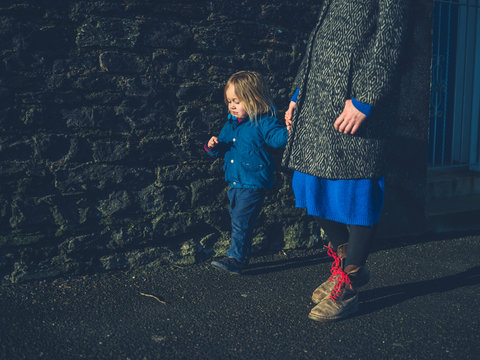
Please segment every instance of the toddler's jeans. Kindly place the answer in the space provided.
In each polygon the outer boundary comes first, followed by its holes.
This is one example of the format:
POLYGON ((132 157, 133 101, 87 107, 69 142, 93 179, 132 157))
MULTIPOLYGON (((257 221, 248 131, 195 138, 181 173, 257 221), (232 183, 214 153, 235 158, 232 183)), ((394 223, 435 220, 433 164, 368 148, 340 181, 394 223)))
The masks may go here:
POLYGON ((239 261, 244 262, 248 260, 250 252, 252 241, 253 228, 256 220, 260 212, 264 202, 266 191, 265 189, 231 188, 227 191, 230 202, 230 206, 229 210, 231 218, 232 232, 232 241, 231 246, 226 255, 232 257, 239 261))

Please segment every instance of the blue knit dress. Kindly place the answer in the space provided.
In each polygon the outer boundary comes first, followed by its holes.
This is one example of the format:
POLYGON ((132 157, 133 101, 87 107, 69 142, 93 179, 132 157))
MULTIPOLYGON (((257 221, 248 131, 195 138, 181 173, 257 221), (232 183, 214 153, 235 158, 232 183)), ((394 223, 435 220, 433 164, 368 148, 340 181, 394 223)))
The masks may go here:
MULTIPOLYGON (((292 180, 292 186, 295 197, 295 205, 299 208, 305 208, 309 215, 316 216, 350 225, 372 226, 379 221, 384 199, 384 177, 373 179, 361 179, 347 180, 341 179, 335 180, 327 179, 295 171, 292 180)), ((368 116, 372 110, 371 106, 352 99, 353 105, 360 111, 368 116)), ((296 102, 299 90, 298 88, 291 100, 296 102)))

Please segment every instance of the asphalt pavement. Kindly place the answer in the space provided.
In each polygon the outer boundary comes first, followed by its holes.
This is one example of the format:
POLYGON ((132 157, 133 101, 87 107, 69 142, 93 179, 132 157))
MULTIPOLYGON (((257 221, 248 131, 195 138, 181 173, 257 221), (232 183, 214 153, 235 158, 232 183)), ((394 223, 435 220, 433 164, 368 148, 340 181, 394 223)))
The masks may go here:
POLYGON ((368 262, 372 277, 371 282, 361 289, 359 312, 348 319, 331 323, 318 323, 306 318, 313 305, 310 299, 312 291, 329 276, 330 261, 323 248, 282 252, 274 255, 254 257, 250 269, 240 276, 224 273, 211 267, 208 262, 183 267, 169 266, 154 270, 142 270, 60 278, 19 284, 6 284, 0 287, 0 359, 403 359, 479 359, 480 347, 480 232, 474 233, 456 233, 387 240, 377 245, 368 262))

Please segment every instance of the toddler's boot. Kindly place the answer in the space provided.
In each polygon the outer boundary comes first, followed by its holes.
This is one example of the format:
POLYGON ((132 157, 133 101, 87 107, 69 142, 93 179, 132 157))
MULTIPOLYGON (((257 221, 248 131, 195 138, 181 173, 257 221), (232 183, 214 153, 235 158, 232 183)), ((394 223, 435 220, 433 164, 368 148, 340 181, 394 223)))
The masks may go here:
POLYGON ((243 270, 244 266, 245 263, 238 260, 234 258, 227 256, 220 260, 215 260, 211 262, 211 264, 214 268, 234 274, 241 274, 243 270))

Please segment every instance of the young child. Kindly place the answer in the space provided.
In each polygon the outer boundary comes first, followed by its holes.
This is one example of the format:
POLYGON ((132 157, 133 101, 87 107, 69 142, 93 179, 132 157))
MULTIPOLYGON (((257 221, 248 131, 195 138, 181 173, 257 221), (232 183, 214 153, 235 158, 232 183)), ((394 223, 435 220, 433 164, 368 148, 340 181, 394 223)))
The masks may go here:
POLYGON ((218 137, 213 136, 204 147, 207 154, 213 157, 224 156, 225 181, 230 185, 228 192, 232 230, 232 243, 224 259, 210 263, 216 268, 233 273, 240 274, 248 260, 252 238, 252 232, 255 221, 262 207, 267 189, 272 187, 274 176, 274 167, 272 154, 269 148, 280 148, 285 146, 288 138, 288 132, 286 126, 277 120, 272 99, 260 74, 250 71, 241 71, 232 75, 227 82, 224 91, 224 101, 228 107, 229 113, 227 120, 218 137))

